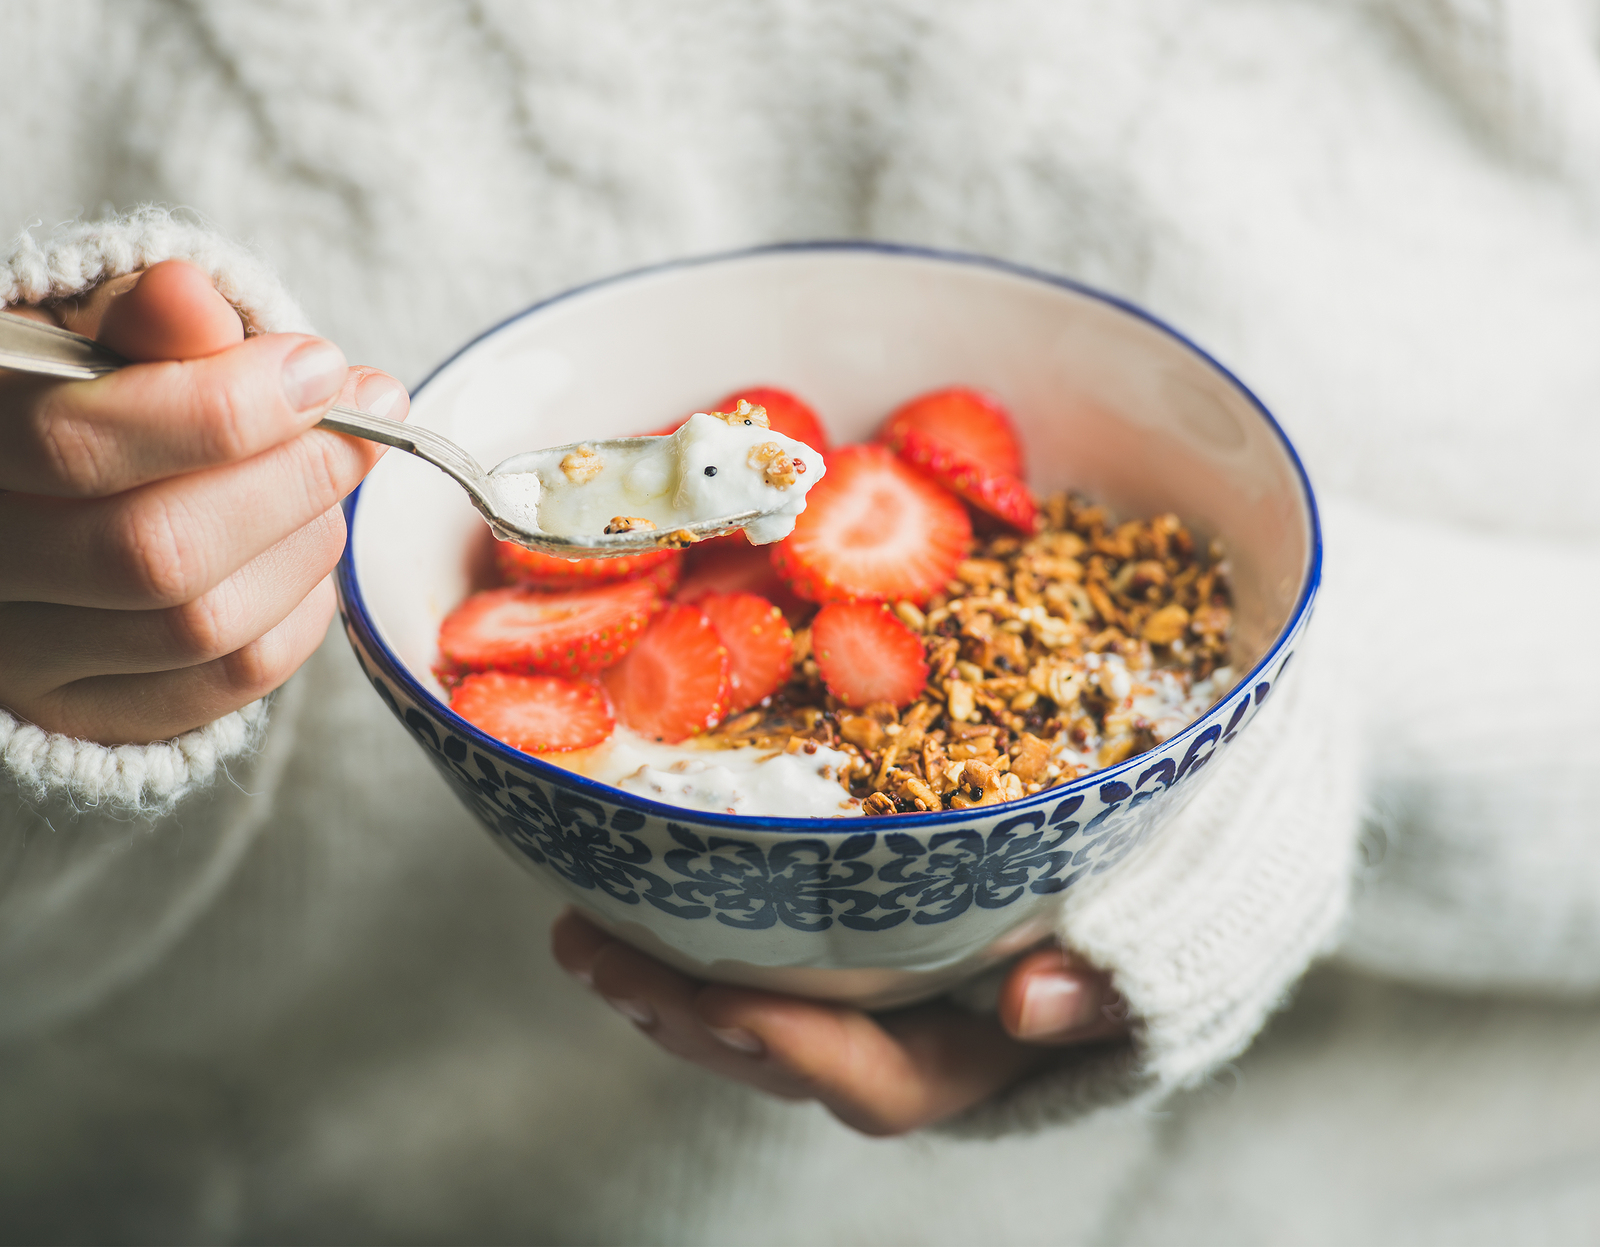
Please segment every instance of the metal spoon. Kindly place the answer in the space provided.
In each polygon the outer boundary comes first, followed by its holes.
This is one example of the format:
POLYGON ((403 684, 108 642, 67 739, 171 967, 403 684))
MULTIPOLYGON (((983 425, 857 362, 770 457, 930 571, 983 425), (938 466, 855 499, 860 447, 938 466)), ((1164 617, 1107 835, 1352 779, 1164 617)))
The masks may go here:
MULTIPOLYGON (((446 473, 461 485, 498 537, 544 553, 567 558, 620 556, 660 548, 678 548, 741 528, 763 516, 757 511, 691 523, 670 531, 642 530, 566 537, 523 526, 505 514, 496 492, 497 481, 529 474, 507 467, 519 455, 510 457, 488 473, 465 450, 432 430, 334 405, 317 427, 391 446, 421 458, 446 473)), ((83 381, 119 370, 130 363, 86 336, 23 317, 0 314, 0 368, 83 381)), ((647 440, 640 438, 623 438, 582 443, 602 453, 647 440)), ((577 450, 577 444, 554 450, 577 450)))

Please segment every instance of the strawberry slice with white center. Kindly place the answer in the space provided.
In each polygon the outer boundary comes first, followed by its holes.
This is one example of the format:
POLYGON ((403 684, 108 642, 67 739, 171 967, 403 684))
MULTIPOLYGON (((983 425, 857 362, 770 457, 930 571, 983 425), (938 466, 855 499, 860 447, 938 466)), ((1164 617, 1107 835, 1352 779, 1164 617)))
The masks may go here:
POLYGON ((646 738, 675 743, 717 724, 725 716, 729 692, 729 660, 727 651, 706 614, 697 607, 679 604, 666 608, 622 661, 607 670, 601 678, 621 722, 646 738))
POLYGON ((780 609, 767 599, 750 593, 710 594, 697 601, 729 654, 729 693, 725 713, 729 717, 753 706, 778 690, 788 679, 792 671, 793 635, 780 609))
POLYGON ((906 426, 896 436, 894 446, 900 459, 990 516, 1001 520, 1023 534, 1031 535, 1036 529, 1038 511, 1036 502, 1026 483, 1017 477, 999 473, 916 428, 906 426))
POLYGON ((826 477, 812 489, 792 534, 773 550, 774 566, 796 592, 812 601, 905 599, 920 603, 942 588, 970 547, 973 533, 967 512, 959 500, 897 459, 886 447, 856 444, 834 452, 826 477))
POLYGON ((900 708, 920 698, 929 676, 922 639, 880 603, 837 602, 824 605, 811 624, 812 656, 828 691, 847 706, 860 707, 876 702, 889 702, 900 708))
POLYGON ((897 448, 906 429, 915 429, 997 476, 1021 477, 1022 471, 1021 447, 1010 415, 995 397, 968 387, 952 387, 921 395, 902 405, 886 419, 876 439, 897 448))
POLYGON ((565 593, 540 593, 513 586, 472 594, 444 620, 439 633, 441 678, 494 669, 522 673, 579 677, 616 663, 634 644, 663 603, 657 585, 649 577, 565 593))
POLYGON ((466 676, 451 694, 451 709, 486 733, 523 752, 536 754, 589 748, 602 743, 614 733, 614 717, 604 691, 591 681, 493 671, 466 676))

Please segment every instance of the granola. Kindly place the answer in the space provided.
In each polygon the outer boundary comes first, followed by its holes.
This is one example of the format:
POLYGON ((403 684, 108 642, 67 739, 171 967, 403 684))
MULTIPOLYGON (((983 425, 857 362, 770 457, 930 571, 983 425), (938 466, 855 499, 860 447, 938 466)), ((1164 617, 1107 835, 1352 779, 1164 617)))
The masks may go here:
POLYGON ((1227 676, 1231 599, 1222 551, 1214 545, 1203 549, 1175 514, 1114 524, 1105 508, 1062 493, 1046 501, 1036 536, 994 536, 980 543, 941 592, 921 608, 905 600, 891 604, 896 617, 922 636, 930 675, 921 698, 900 711, 885 702, 855 709, 841 705, 824 688, 810 654, 809 631, 796 633, 794 676, 772 699, 724 723, 700 740, 704 746, 807 752, 826 746, 852 758, 845 784, 869 815, 969 808, 1018 799, 1125 760, 1167 739, 1214 699, 1213 686, 1227 676))

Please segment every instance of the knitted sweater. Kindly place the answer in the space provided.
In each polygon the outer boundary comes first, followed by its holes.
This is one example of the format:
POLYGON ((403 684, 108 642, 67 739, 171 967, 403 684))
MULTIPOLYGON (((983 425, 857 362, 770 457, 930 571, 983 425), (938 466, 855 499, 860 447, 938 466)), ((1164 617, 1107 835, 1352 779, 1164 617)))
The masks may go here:
MULTIPOLYGON (((652 259, 787 237, 865 235, 980 250, 1067 272, 1137 300, 1184 327, 1249 379, 1290 429, 1328 503, 1328 585, 1298 679, 1232 752, 1199 801, 1130 869, 1070 898, 1061 939, 1113 973, 1137 1020, 1133 1046, 1064 1062, 958 1124, 988 1134, 1194 1083, 1239 1052, 1341 930, 1345 958, 1390 976, 1462 986, 1586 993, 1600 983, 1600 853, 1594 847, 1600 658, 1565 640, 1600 606, 1600 505, 1588 485, 1600 313, 1600 238, 1593 202, 1600 92, 1574 4, 1048 3, 591 5, 188 5, 63 3, 8 12, 17 117, 1 138, 0 223, 31 227, 0 272, 0 302, 59 296, 171 254, 198 259, 257 329, 302 327, 286 286, 348 354, 412 379, 483 324, 563 286, 652 259), (101 219, 98 208, 152 200, 193 206, 207 223, 154 211, 101 219)), ((333 639, 282 696, 172 743, 107 751, 0 718, 0 757, 13 798, 0 817, 0 1026, 26 1046, 57 1027, 92 1050, 114 1032, 183 1069, 195 1061, 270 1098, 325 1068, 398 1070, 413 1068, 435 1107, 412 1104, 405 1125, 495 1087, 600 1149, 608 1138, 576 1125, 592 1111, 632 1121, 624 1133, 726 1158, 741 1138, 781 1138, 747 1099, 667 1068, 547 980, 538 943, 550 910, 451 807, 333 639), (510 1054, 496 999, 509 988, 541 993, 526 1041, 552 1063, 534 1074, 510 1054)), ((707 1222, 693 1197, 653 1203, 633 1191, 609 1213, 551 1213, 549 1236, 670 1237, 707 1222)), ((362 1165, 329 1139, 304 1164, 362 1165)), ((450 1148, 419 1131, 432 1173, 450 1148)), ((559 1163, 538 1181, 563 1190, 559 1163)))

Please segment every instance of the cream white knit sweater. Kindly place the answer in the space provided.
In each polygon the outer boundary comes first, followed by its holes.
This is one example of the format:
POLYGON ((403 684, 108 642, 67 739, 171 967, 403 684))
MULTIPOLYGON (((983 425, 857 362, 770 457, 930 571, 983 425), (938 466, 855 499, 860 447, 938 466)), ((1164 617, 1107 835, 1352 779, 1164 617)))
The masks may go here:
MULTIPOLYGON (((1063 911, 1061 938, 1113 971, 1139 1022, 1135 1047, 1064 1065, 960 1124, 987 1133, 1197 1082, 1237 1053, 1342 929, 1345 958, 1386 975, 1457 986, 1584 993, 1600 986, 1599 658, 1580 638, 1600 606, 1600 499, 1589 483, 1600 442, 1600 222, 1600 95, 1587 8, 1576 1, 1383 3, 910 4, 475 5, 183 5, 153 1, 8 9, 18 115, 1 140, 0 220, 32 228, 0 276, 6 303, 65 293, 170 253, 197 257, 259 328, 303 324, 261 256, 349 354, 412 379, 484 323, 571 283, 655 258, 778 238, 861 234, 986 251, 1069 272, 1145 303, 1198 337, 1260 391, 1300 444, 1328 507, 1329 582, 1298 682, 1231 754, 1200 802, 1138 864, 1063 911), (213 226, 151 213, 54 230, 53 221, 148 200, 194 205, 213 226)), ((331 639, 311 688, 290 685, 260 746, 260 708, 147 750, 97 751, 0 718, 0 751, 18 800, 0 824, 0 1027, 27 1035, 133 991, 151 1035, 203 1032, 228 1053, 244 1017, 342 1018, 318 986, 333 966, 351 977, 415 898, 447 813, 331 639), (274 947, 289 938, 306 954, 267 973, 248 1003, 226 989, 225 949, 274 947), (303 865, 274 877, 269 830, 302 848, 303 865), (198 963, 193 925, 229 933, 198 963)))

